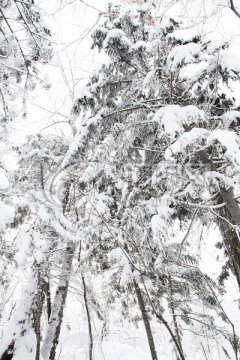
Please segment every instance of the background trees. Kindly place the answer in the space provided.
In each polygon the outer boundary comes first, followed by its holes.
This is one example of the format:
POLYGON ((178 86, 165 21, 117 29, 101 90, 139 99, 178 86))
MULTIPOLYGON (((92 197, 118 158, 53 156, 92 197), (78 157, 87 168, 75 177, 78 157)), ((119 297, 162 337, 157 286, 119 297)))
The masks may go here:
POLYGON ((28 89, 32 90, 38 82, 47 85, 38 70, 37 64, 42 63, 46 63, 52 58, 52 48, 50 40, 51 33, 46 23, 42 18, 42 12, 38 5, 31 1, 1 1, 0 8, 1 35, 0 36, 1 50, 0 54, 1 60, 0 64, 1 68, 1 124, 8 121, 19 115, 20 108, 16 109, 16 105, 21 97, 23 101, 22 108, 22 115, 26 113, 25 104, 28 89))

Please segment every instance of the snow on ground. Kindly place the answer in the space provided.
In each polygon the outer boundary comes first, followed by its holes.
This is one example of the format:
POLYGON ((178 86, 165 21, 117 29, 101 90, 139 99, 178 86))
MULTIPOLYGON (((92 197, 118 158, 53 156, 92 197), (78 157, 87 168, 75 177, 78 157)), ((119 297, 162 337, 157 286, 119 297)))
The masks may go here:
MULTIPOLYGON (((147 349, 143 349, 139 344, 134 346, 127 343, 121 343, 118 341, 109 341, 95 344, 93 352, 94 360, 150 360, 151 357, 147 349)), ((87 345, 88 343, 87 334, 76 333, 72 333, 67 335, 62 338, 61 343, 60 350, 57 358, 60 360, 89 360, 88 349, 87 345)))

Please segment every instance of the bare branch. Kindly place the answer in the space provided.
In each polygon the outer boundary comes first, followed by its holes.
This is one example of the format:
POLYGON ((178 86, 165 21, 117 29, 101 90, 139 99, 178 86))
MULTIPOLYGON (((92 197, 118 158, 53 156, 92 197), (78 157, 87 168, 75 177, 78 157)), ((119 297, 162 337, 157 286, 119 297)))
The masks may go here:
POLYGON ((240 19, 240 13, 236 10, 233 0, 230 0, 230 9, 234 12, 236 16, 240 19))

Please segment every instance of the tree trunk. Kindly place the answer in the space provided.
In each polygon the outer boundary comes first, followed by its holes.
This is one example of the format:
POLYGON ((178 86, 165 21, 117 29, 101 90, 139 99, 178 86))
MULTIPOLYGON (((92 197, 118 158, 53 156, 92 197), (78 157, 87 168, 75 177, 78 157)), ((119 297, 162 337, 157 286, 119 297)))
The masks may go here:
POLYGON ((139 306, 142 316, 146 332, 148 340, 150 350, 151 354, 152 360, 158 360, 157 354, 154 341, 152 332, 148 316, 144 301, 142 295, 141 290, 135 279, 133 281, 134 286, 138 301, 139 306))
MULTIPOLYGON (((236 278, 240 291, 240 240, 239 236, 240 214, 240 208, 238 203, 234 197, 234 193, 232 188, 228 189, 224 188, 220 188, 220 199, 219 203, 225 203, 225 207, 218 209, 219 217, 219 225, 220 231, 223 237, 224 244, 229 258, 231 269, 236 278)), ((201 161, 213 171, 218 171, 217 167, 211 160, 210 156, 204 149, 198 152, 201 161)))
POLYGON ((45 297, 44 290, 44 282, 43 275, 41 272, 41 266, 35 262, 34 266, 36 274, 37 282, 37 292, 33 300, 33 326, 36 336, 36 353, 35 360, 40 360, 40 354, 41 334, 41 318, 43 310, 44 298, 45 297))
POLYGON ((51 304, 51 294, 50 289, 49 278, 45 281, 44 285, 44 289, 46 300, 47 309, 47 313, 48 321, 50 320, 51 312, 52 305, 51 304))
POLYGON ((84 298, 85 306, 87 317, 88 324, 89 336, 89 360, 93 360, 93 338, 92 329, 90 313, 88 303, 87 292, 87 288, 85 283, 85 279, 83 275, 82 277, 83 286, 84 298))
POLYGON ((14 342, 12 342, 5 351, 2 355, 0 359, 1 360, 11 360, 13 358, 14 342))
POLYGON ((64 257, 59 281, 52 307, 48 327, 46 332, 45 339, 42 346, 41 353, 44 360, 55 360, 56 353, 56 349, 58 344, 63 316, 64 306, 66 301, 72 265, 73 257, 74 257, 75 245, 71 243, 68 243, 66 248, 64 257))
POLYGON ((223 208, 219 210, 219 214, 222 218, 219 218, 219 225, 220 231, 222 235, 225 247, 229 260, 230 265, 232 272, 235 276, 238 284, 239 290, 240 292, 240 244, 239 235, 237 231, 237 229, 235 229, 229 224, 231 217, 227 210, 226 211, 227 205, 226 208, 223 208))
POLYGON ((24 351, 31 353, 34 357, 34 360, 40 360, 41 328, 41 318, 43 310, 44 296, 43 266, 35 261, 33 264, 31 273, 24 292, 24 296, 21 301, 18 307, 13 315, 9 325, 10 331, 6 330, 6 336, 4 333, 3 336, 0 352, 0 360, 8 360, 12 359, 14 353, 15 358, 19 358, 19 352, 24 351), (29 333, 36 335, 36 342, 29 344, 29 333))
MULTIPOLYGON (((168 278, 169 280, 170 299, 169 304, 170 302, 170 308, 172 312, 174 328, 175 328, 175 333, 177 341, 178 341, 179 347, 181 350, 182 354, 184 353, 183 350, 180 333, 179 329, 175 312, 174 301, 173 294, 174 296, 173 289, 171 276, 170 273, 168 278)), ((177 360, 181 360, 180 359, 177 352, 177 360)))

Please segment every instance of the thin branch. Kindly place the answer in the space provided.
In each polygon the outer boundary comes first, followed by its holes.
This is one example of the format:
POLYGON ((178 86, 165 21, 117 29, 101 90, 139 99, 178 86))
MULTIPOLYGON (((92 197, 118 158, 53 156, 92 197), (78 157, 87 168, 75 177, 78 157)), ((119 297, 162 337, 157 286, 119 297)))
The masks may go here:
POLYGON ((233 0, 230 0, 230 9, 234 12, 236 16, 240 19, 240 13, 236 10, 233 0))
POLYGON ((0 92, 2 99, 3 107, 5 115, 5 118, 7 118, 7 106, 5 101, 4 96, 1 89, 0 88, 0 92))
POLYGON ((24 14, 21 11, 16 1, 17 0, 14 0, 16 6, 18 10, 18 11, 22 18, 24 23, 25 23, 27 30, 28 28, 29 33, 36 45, 40 50, 41 52, 41 47, 38 43, 33 35, 33 33, 28 24, 24 14))
POLYGON ((207 209, 217 209, 225 207, 226 203, 219 204, 215 205, 210 205, 196 204, 188 202, 177 201, 177 203, 178 203, 182 205, 194 207, 198 208, 207 209))

